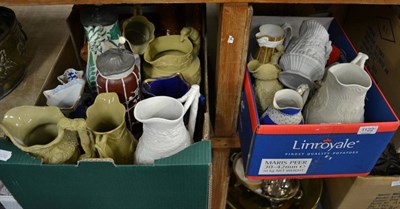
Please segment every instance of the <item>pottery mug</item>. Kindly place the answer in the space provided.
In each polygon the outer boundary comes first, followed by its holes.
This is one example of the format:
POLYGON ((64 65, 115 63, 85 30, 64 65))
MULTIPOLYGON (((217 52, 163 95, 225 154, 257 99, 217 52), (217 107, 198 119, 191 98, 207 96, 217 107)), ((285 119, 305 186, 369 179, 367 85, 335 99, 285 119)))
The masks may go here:
POLYGON ((292 28, 287 22, 282 25, 268 24, 264 24, 259 27, 259 31, 256 35, 257 42, 259 47, 256 51, 254 57, 261 63, 270 63, 272 55, 276 52, 275 48, 279 45, 286 46, 288 42, 292 36, 292 28))

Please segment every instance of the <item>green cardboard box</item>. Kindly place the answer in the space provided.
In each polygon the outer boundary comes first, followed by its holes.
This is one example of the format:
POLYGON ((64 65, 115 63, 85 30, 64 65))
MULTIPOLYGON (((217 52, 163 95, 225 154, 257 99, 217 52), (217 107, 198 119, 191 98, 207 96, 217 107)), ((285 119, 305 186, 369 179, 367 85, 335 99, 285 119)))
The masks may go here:
POLYGON ((11 142, 0 139, 0 150, 12 151, 12 157, 6 161, 0 161, 0 178, 21 206, 25 209, 33 208, 42 209, 76 209, 80 208, 85 209, 117 209, 121 208, 142 209, 207 209, 209 202, 209 183, 211 171, 211 141, 200 141, 171 157, 156 161, 154 165, 116 165, 111 162, 97 161, 81 161, 77 165, 63 164, 56 165, 42 164, 40 159, 32 157, 15 147, 11 142))

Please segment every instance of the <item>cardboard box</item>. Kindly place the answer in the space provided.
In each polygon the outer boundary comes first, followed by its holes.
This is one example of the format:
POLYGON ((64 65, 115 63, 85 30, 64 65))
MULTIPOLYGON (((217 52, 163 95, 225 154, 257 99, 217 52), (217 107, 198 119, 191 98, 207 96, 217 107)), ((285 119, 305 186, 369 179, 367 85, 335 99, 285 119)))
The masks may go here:
MULTIPOLYGON (((400 88, 398 88, 400 81, 400 72, 399 68, 400 64, 398 53, 400 49, 400 21, 399 16, 400 12, 398 7, 394 6, 361 6, 352 5, 350 8, 350 12, 346 16, 343 27, 349 38, 357 49, 366 53, 369 55, 368 66, 372 76, 374 77, 388 101, 398 116, 400 113, 400 103, 398 100, 400 93, 400 88)), ((393 138, 397 148, 400 147, 400 133, 398 130, 393 138)))
MULTIPOLYGON (((0 150, 12 151, 12 157, 7 161, 0 161, 0 178, 18 202, 24 208, 38 208, 42 209, 63 208, 69 209, 74 208, 92 209, 106 208, 135 208, 158 209, 163 208, 167 209, 208 208, 210 195, 209 193, 211 178, 211 143, 208 139, 208 118, 206 112, 203 134, 205 138, 173 156, 156 161, 154 165, 116 165, 111 162, 94 159, 90 161, 82 161, 75 165, 65 164, 57 165, 43 164, 40 159, 35 158, 18 149, 10 142, 0 138, 0 150)), ((67 54, 73 49, 72 42, 68 41, 58 57, 57 63, 52 71, 55 75, 71 64, 64 62, 69 58, 75 58, 74 54, 67 54)), ((50 85, 50 81, 45 86, 50 85)))
MULTIPOLYGON (((211 172, 211 143, 208 139, 209 133, 209 119, 207 109, 202 121, 202 138, 187 148, 176 154, 167 158, 156 160, 153 165, 117 165, 104 159, 90 159, 86 161, 81 161, 76 164, 43 164, 40 159, 31 156, 20 150, 10 142, 0 137, 0 150, 12 151, 12 157, 6 161, 0 161, 0 178, 18 202, 24 208, 37 208, 44 209, 63 208, 67 209, 74 208, 91 209, 127 208, 150 209, 208 209, 210 204, 211 172)), ((77 48, 74 43, 81 34, 73 34, 74 39, 69 39, 59 54, 56 63, 51 70, 47 82, 43 85, 43 89, 54 88, 57 84, 56 76, 72 65, 78 67, 77 54, 77 48)), ((45 97, 40 97, 36 104, 45 105, 45 97)), ((207 68, 204 64, 204 80, 207 79, 207 68)), ((208 58, 203 54, 202 59, 208 58)), ((80 23, 73 23, 79 26, 80 23)), ((202 40, 204 44, 207 40, 202 40)), ((207 63, 205 59, 203 63, 207 63)))
POLYGON ((63 208, 68 209, 75 208, 90 209, 88 208, 99 209, 119 208, 158 209, 162 208, 169 209, 208 208, 208 200, 211 159, 211 145, 210 141, 197 142, 186 149, 171 157, 156 161, 154 165, 115 165, 110 162, 99 161, 95 162, 87 161, 80 162, 76 165, 64 164, 60 165, 42 164, 40 160, 30 156, 16 147, 11 142, 0 139, 0 149, 12 152, 12 157, 6 162, 0 161, 0 178, 11 192, 13 196, 23 208, 35 208, 46 209, 63 208))
MULTIPOLYGON (((367 95, 365 110, 365 122, 353 124, 312 124, 290 125, 260 125, 250 74, 246 72, 243 88, 239 119, 239 133, 247 178, 252 179, 293 178, 314 178, 346 176, 359 176, 368 174, 383 151, 398 127, 399 121, 374 81, 367 95), (365 128, 373 128, 374 132, 364 132, 365 128)), ((332 21, 329 26, 330 38, 335 45, 346 52, 348 60, 352 60, 356 55, 356 51, 336 21, 332 21)), ((292 19, 285 17, 284 23, 292 19)), ((301 22, 301 18, 292 16, 297 20, 301 22)))
POLYGON ((340 178, 324 179, 324 191, 322 200, 324 209, 384 209, 394 209, 399 208, 400 202, 400 176, 368 176, 364 177, 360 176, 361 177, 345 178, 340 178))

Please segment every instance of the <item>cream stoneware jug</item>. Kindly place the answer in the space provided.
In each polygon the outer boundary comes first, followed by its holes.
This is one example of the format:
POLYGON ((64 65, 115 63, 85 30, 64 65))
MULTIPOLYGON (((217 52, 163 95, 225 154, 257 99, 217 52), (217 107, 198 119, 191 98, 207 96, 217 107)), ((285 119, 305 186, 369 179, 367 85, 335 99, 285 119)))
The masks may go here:
POLYGON ((198 106, 198 101, 200 94, 198 85, 192 85, 191 89, 182 97, 178 99, 166 96, 156 96, 140 101, 135 108, 134 113, 137 120, 143 124, 143 133, 139 140, 139 142, 135 154, 135 163, 140 164, 152 164, 156 160, 170 156, 188 147, 192 142, 198 106), (183 117, 190 107, 190 112, 188 128, 187 130, 184 124, 183 117))
POLYGON ((321 87, 311 99, 305 109, 305 115, 306 123, 314 124, 323 123, 359 123, 364 122, 364 110, 366 94, 372 84, 371 78, 364 69, 365 62, 368 58, 368 56, 360 52, 354 60, 349 63, 345 63, 337 64, 329 68, 326 78, 321 87))
POLYGON ((114 93, 100 93, 96 98, 94 104, 87 109, 87 117, 86 122, 91 134, 93 134, 94 142, 94 147, 100 158, 112 158, 116 164, 133 164, 133 158, 137 143, 137 141, 131 133, 127 129, 125 121, 125 107, 120 102, 117 94, 113 92, 114 93))
POLYGON ((19 106, 8 111, 0 124, 0 127, 5 133, 15 146, 33 156, 41 158, 44 163, 56 164, 61 163, 76 163, 80 155, 78 147, 79 143, 77 133, 64 126, 65 122, 59 122, 63 120, 68 120, 57 107, 51 106, 42 107, 36 106, 19 106))

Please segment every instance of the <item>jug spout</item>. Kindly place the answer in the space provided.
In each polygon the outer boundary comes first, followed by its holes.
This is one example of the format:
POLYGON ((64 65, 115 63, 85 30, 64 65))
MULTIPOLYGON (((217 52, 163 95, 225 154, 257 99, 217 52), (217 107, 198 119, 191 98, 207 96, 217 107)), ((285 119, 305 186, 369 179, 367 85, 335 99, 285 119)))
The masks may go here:
POLYGON ((364 69, 364 66, 367 59, 368 61, 369 57, 369 56, 361 52, 359 52, 357 56, 351 61, 351 63, 356 65, 360 67, 362 69, 364 69))

